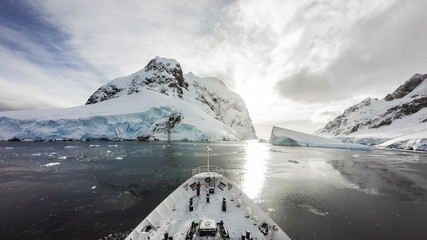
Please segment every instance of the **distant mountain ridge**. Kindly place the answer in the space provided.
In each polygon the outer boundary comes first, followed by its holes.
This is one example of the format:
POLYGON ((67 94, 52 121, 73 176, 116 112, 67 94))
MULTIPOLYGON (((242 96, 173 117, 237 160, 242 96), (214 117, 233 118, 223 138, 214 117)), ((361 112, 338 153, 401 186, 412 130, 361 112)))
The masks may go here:
POLYGON ((254 128, 243 100, 239 95, 229 90, 222 81, 215 78, 200 78, 191 73, 184 75, 180 65, 176 60, 157 57, 149 62, 144 68, 128 76, 114 79, 96 90, 88 99, 85 105, 72 108, 59 109, 0 112, 0 140, 17 139, 48 140, 86 140, 99 139, 118 140, 122 139, 145 140, 189 140, 193 141, 208 140, 212 141, 252 139, 256 137, 254 128))
POLYGON ((392 93, 387 95, 384 99, 380 100, 373 98, 367 98, 361 102, 348 108, 340 115, 330 122, 322 129, 316 132, 316 135, 339 138, 345 138, 349 141, 374 144, 381 144, 386 147, 391 146, 401 148, 427 150, 427 74, 416 74, 400 86, 392 93))

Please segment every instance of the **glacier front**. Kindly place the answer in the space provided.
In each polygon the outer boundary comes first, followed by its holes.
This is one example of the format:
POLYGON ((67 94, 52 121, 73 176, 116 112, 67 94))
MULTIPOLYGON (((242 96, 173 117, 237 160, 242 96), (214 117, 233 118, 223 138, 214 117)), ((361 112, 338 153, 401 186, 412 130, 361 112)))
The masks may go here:
POLYGON ((126 77, 118 78, 99 88, 88 100, 86 105, 63 109, 25 110, 0 112, 0 140, 22 140, 26 139, 38 141, 50 140, 179 140, 200 141, 204 140, 215 141, 233 141, 256 138, 255 131, 244 102, 239 95, 227 89, 223 82, 215 78, 200 78, 191 73, 184 75, 179 64, 176 60, 156 57, 143 69, 126 77))

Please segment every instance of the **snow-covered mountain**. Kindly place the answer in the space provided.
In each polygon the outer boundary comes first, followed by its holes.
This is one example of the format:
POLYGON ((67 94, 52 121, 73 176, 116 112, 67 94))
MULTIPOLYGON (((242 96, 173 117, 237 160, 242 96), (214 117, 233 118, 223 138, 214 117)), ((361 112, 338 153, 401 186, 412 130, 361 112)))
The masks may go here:
POLYGON ((368 98, 357 104, 345 110, 343 114, 337 117, 322 129, 316 132, 317 135, 329 137, 342 138, 355 142, 369 144, 381 144, 380 146, 387 147, 408 149, 427 150, 427 74, 416 74, 400 86, 392 93, 387 95, 384 99, 380 100, 372 98, 368 98))
POLYGON ((48 140, 69 139, 80 140, 103 139, 115 140, 122 139, 157 140, 208 140, 212 141, 249 139, 256 138, 255 131, 244 102, 239 95, 229 90, 221 80, 214 78, 200 78, 191 73, 184 75, 180 65, 176 60, 156 57, 145 67, 139 71, 128 76, 115 79, 96 90, 88 99, 86 105, 71 108, 40 110, 28 110, 0 112, 0 140, 17 139, 48 140))

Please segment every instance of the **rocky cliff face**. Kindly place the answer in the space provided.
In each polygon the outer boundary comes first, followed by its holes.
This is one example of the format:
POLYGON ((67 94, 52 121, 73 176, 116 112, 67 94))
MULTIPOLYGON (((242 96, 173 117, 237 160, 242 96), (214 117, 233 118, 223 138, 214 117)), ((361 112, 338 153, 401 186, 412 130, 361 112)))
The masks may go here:
POLYGON ((404 97, 410 93, 416 88, 427 78, 427 74, 416 74, 408 80, 402 85, 397 88, 392 94, 388 94, 384 99, 386 101, 391 101, 396 99, 400 99, 404 97))
POLYGON ((368 98, 344 111, 344 113, 327 124, 321 131, 317 132, 318 135, 337 137, 368 138, 376 138, 379 142, 410 134, 426 131, 426 137, 427 135, 427 74, 416 74, 400 86, 392 93, 387 95, 384 99, 380 100, 372 98, 368 98))

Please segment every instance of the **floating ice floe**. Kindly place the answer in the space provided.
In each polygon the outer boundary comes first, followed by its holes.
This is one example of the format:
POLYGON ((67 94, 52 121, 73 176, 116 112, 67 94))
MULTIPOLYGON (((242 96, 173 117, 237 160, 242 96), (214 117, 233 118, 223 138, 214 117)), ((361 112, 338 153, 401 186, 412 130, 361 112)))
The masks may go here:
POLYGON ((55 166, 60 164, 60 162, 53 162, 43 165, 40 166, 42 167, 50 167, 55 166))
POLYGON ((300 204, 297 206, 304 208, 306 208, 308 211, 317 215, 323 216, 328 215, 328 212, 315 208, 312 206, 308 204, 300 204))
POLYGON ((55 152, 51 152, 53 153, 49 153, 48 156, 47 154, 48 158, 53 158, 57 156, 59 154, 55 152))
POLYGON ((68 149, 73 149, 78 147, 76 146, 66 146, 63 148, 68 149))

